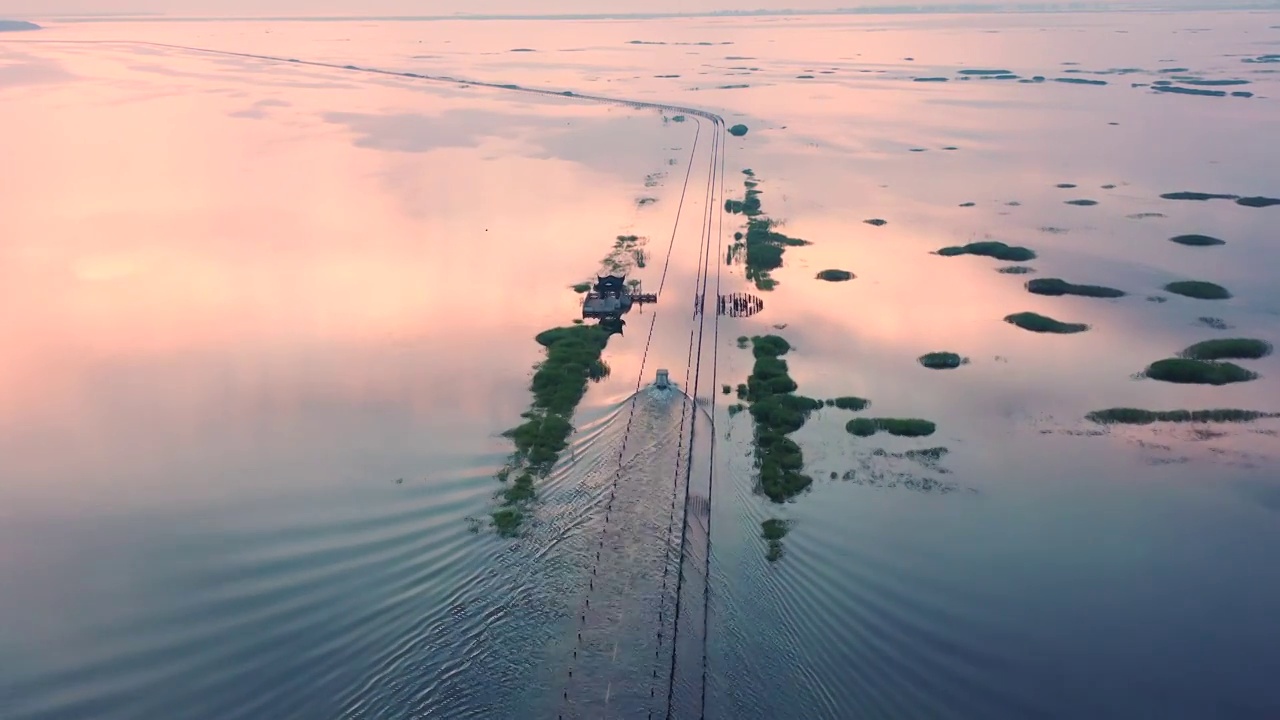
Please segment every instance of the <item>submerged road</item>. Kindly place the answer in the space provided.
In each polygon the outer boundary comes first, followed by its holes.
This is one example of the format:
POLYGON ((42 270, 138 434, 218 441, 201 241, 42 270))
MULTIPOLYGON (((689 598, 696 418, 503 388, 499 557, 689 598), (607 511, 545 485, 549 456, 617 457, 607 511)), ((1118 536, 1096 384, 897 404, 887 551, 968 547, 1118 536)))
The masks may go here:
MULTIPOLYGON (((660 307, 652 312, 635 394, 627 411, 627 423, 584 602, 562 694, 561 719, 609 717, 678 720, 705 716, 709 600, 711 488, 714 479, 716 386, 722 256, 725 123, 720 115, 693 107, 424 74, 337 63, 145 41, 105 40, 12 40, 16 43, 139 46, 465 86, 472 86, 553 97, 565 102, 578 101, 685 114, 696 119, 695 137, 658 289, 659 299, 664 290, 704 121, 712 126, 706 171, 688 339, 678 420, 651 408, 637 409, 660 307), (665 517, 653 498, 669 480, 670 500, 665 517), (704 345, 709 345, 711 369, 706 390, 701 392, 704 345), (656 599, 657 617, 629 613, 632 608, 652 608, 656 599), (709 272, 712 263, 716 266, 713 289, 709 272), (641 430, 630 445, 633 427, 641 430), (706 320, 710 293, 711 323, 706 320)), ((674 315, 677 326, 687 322, 674 315)))

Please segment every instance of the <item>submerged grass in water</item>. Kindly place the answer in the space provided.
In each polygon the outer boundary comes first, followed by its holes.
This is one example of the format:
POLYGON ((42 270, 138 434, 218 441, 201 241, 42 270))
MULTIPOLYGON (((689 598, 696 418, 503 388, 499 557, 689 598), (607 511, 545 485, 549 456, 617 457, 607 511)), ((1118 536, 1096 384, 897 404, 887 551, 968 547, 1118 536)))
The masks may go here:
POLYGON ((810 486, 813 480, 803 473, 803 457, 800 447, 788 435, 800 429, 811 413, 824 405, 821 401, 794 394, 798 386, 789 375, 787 364, 782 358, 792 347, 783 337, 773 335, 751 337, 755 364, 747 382, 747 398, 754 423, 755 454, 760 474, 760 490, 773 502, 785 502, 810 486))
POLYGON ((1023 312, 1005 316, 1005 321, 1028 331, 1043 333, 1068 334, 1083 332, 1089 329, 1088 325, 1080 323, 1071 323, 1063 322, 1032 312, 1023 312))
MULTIPOLYGON (((810 244, 804 240, 788 236, 775 230, 779 223, 764 215, 760 199, 761 191, 757 189, 758 182, 750 179, 743 182, 746 187, 743 200, 725 200, 725 212, 747 215, 748 219, 745 234, 728 249, 727 257, 730 261, 740 249, 745 251, 746 276, 761 290, 772 290, 777 284, 770 272, 782 266, 785 248, 789 246, 801 246, 810 244)), ((754 178, 754 173, 744 172, 750 178, 754 178)))
POLYGON ((1214 283, 1203 281, 1177 281, 1165 285, 1164 289, 1169 292, 1197 299, 1214 300, 1228 299, 1233 296, 1227 289, 1214 283))
POLYGON ((790 522, 778 519, 770 519, 761 522, 761 536, 768 544, 766 558, 770 563, 781 559, 783 552, 782 540, 790 530, 790 522))
POLYGON ((1271 354, 1273 348, 1271 344, 1263 340, 1246 338, 1227 338, 1225 339, 1213 339, 1197 343, 1185 349, 1179 356, 1185 358, 1199 360, 1246 359, 1257 359, 1265 357, 1271 354))
POLYGON ((533 486, 534 476, 546 477, 555 465, 573 430, 571 418, 586 391, 589 381, 602 379, 610 371, 601 356, 611 334, 597 325, 571 325, 550 329, 537 335, 535 340, 546 349, 546 359, 537 366, 531 385, 533 404, 523 415, 525 422, 505 432, 505 436, 511 439, 516 449, 498 478, 507 482, 514 471, 520 474, 501 493, 504 505, 492 512, 493 525, 499 534, 509 536, 516 533, 524 516, 521 508, 536 496, 533 486))
POLYGON ((957 368, 969 361, 956 353, 943 351, 928 353, 919 357, 918 361, 922 366, 932 369, 952 369, 957 368))
POLYGON ((1280 413, 1235 409, 1224 409, 1156 411, 1133 408, 1111 408, 1088 413, 1086 417, 1089 421, 1101 424, 1130 424, 1143 425, 1158 422, 1185 423, 1239 423, 1250 422, 1260 419, 1280 417, 1280 413))
POLYGON ((855 275, 848 271, 836 269, 827 269, 819 272, 816 276, 817 279, 833 282, 846 281, 853 279, 855 275))
POLYGON ((975 255, 989 257, 1008 262, 1025 262, 1036 258, 1035 252, 1025 247, 1011 246, 999 241, 981 241, 959 246, 953 246, 945 247, 937 251, 938 255, 949 257, 963 255, 975 255))
POLYGON ((1148 366, 1143 373, 1149 378, 1166 382, 1181 384, 1197 384, 1220 385, 1255 380, 1258 374, 1233 363, 1208 361, 1185 358, 1171 358, 1157 361, 1148 366))
POLYGON ((906 437, 922 437, 932 435, 936 430, 935 423, 925 420, 911 418, 907 419, 885 418, 856 418, 846 423, 846 431, 858 437, 869 437, 881 431, 897 436, 906 437))
POLYGON ((1097 298, 1118 298, 1127 295, 1124 291, 1103 286, 1072 284, 1058 278, 1038 278, 1027 282, 1025 286, 1028 291, 1034 294, 1053 296, 1072 295, 1097 298))

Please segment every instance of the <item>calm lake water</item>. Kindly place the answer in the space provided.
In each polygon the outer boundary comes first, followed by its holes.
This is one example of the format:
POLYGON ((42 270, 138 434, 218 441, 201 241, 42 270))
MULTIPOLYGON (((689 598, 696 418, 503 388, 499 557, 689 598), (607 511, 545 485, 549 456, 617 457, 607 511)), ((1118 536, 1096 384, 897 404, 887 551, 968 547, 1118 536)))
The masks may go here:
POLYGON ((669 686, 678 718, 699 716, 703 596, 707 597, 706 718, 1272 718, 1280 715, 1280 622, 1280 425, 1099 427, 1083 417, 1101 407, 1280 409, 1280 357, 1240 361, 1262 377, 1230 386, 1173 385, 1135 377, 1148 364, 1213 336, 1280 340, 1280 208, 1159 198, 1177 190, 1280 198, 1280 150, 1273 135, 1280 64, 1247 61, 1280 52, 1280 13, 753 18, 569 22, 72 22, 0 41, 0 549, 0 719, 664 717, 669 686), (579 315, 573 284, 592 277, 619 234, 640 236, 649 262, 631 274, 664 293, 604 353, 612 372, 579 406, 573 450, 547 481, 520 539, 502 540, 485 527, 510 443, 501 436, 528 407, 535 334, 579 315), (709 289, 699 287, 702 222, 709 217, 716 245, 741 227, 706 186, 715 175, 711 123, 620 106, 150 45, 143 41, 705 108, 751 130, 725 143, 725 197, 742 198, 744 167, 755 171, 765 211, 812 245, 789 249, 760 315, 700 323, 690 315, 696 292, 753 290, 713 246, 709 289), (753 358, 734 339, 770 331, 791 341, 790 367, 803 395, 869 397, 873 417, 925 417, 939 426, 932 438, 851 437, 843 410, 820 410, 797 435, 814 487, 781 507, 754 493, 749 416, 730 416, 719 385, 745 382, 753 358), (1035 249, 1034 275, 1000 275, 996 259, 931 255, 939 247, 992 238, 1035 249), (676 593, 682 492, 704 493, 710 476, 710 583, 700 577, 706 519, 694 513, 685 585, 676 593), (1030 295, 1021 285, 1034 276, 1110 286, 1130 293, 1116 300, 1030 295), (1023 310, 1092 326, 1078 335, 1030 334, 1001 320, 1023 310), (1184 279, 1216 281, 1234 293, 1227 301, 1192 300, 1161 289, 1184 279), (703 402, 637 390, 661 366, 703 402), (767 562, 761 520, 791 521, 781 560, 767 562), (941 349, 971 360, 955 371, 927 371, 914 358, 941 349), (1226 245, 1192 248, 1167 241, 1187 232, 1216 236, 1226 245), (1153 91, 1154 83, 1227 92, 1223 98, 1153 91), (902 453, 935 446, 948 452, 928 465, 902 453), (856 273, 846 284, 813 279, 829 267, 856 273), (670 653, 677 600, 682 608, 674 673, 670 653), (675 473, 694 440, 694 477, 675 473), (1019 76, 1000 80, 960 72, 985 68, 1019 76))

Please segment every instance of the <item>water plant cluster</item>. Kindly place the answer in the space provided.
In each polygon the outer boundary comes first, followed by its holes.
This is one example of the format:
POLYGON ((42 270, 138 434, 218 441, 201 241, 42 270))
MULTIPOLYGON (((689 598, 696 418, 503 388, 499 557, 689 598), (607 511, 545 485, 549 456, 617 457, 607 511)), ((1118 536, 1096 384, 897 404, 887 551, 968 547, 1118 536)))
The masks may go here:
POLYGON ((526 504, 535 498, 534 479, 548 476, 566 446, 573 429, 571 421, 577 406, 586 392, 589 381, 604 379, 610 370, 601 357, 611 333, 596 325, 572 325, 546 330, 535 337, 536 342, 545 348, 546 358, 537 366, 531 384, 533 399, 530 409, 522 414, 523 423, 503 433, 515 444, 515 451, 499 475, 505 486, 500 493, 501 505, 492 512, 493 525, 500 535, 513 536, 523 521, 526 504))
POLYGON ((1224 338, 1204 341, 1191 345, 1174 357, 1157 361, 1148 366, 1142 374, 1152 379, 1179 384, 1199 384, 1220 385, 1253 380, 1259 377, 1257 373, 1225 360, 1259 359, 1267 356, 1274 350, 1271 344, 1262 340, 1250 338, 1224 338))
POLYGON ((919 357, 918 362, 923 366, 930 369, 955 369, 970 361, 957 353, 946 351, 929 352, 919 357))
POLYGON ((783 552, 782 540, 790 530, 790 522, 778 519, 768 519, 761 523, 761 536, 767 543, 766 559, 770 562, 774 562, 782 558, 783 552))
POLYGON ((754 283, 758 289, 766 291, 775 288, 778 282, 771 276, 770 272, 782 266, 785 248, 791 246, 803 246, 810 243, 801 239, 790 237, 776 230, 778 222, 764 215, 760 199, 761 192, 753 172, 749 169, 743 171, 747 177, 744 181, 745 192, 742 200, 728 199, 725 203, 725 211, 734 214, 741 214, 747 217, 746 233, 736 233, 734 242, 727 252, 726 262, 730 262, 745 251, 746 278, 754 283))
POLYGON ((753 369, 742 390, 754 423, 755 456, 759 467, 760 489, 772 501, 781 503, 797 495, 811 485, 813 479, 803 473, 803 454, 798 444, 787 436, 801 428, 812 412, 824 406, 822 401, 796 394, 797 385, 790 375, 787 363, 782 356, 790 351, 791 345, 777 334, 751 337, 752 352, 755 358, 753 369))

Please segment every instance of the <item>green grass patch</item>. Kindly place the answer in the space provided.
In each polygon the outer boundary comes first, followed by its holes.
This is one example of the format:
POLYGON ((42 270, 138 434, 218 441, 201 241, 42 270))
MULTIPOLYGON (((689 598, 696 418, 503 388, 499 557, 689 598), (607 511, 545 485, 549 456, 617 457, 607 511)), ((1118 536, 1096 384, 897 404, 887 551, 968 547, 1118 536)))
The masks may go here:
POLYGON ((1086 420, 1101 424, 1127 424, 1144 425, 1159 422, 1184 423, 1239 423, 1250 422, 1260 419, 1280 417, 1280 413, 1235 409, 1220 409, 1156 411, 1133 408, 1112 408, 1088 413, 1086 420))
POLYGON ((757 285, 759 290, 770 290, 777 285, 769 273, 783 265, 783 254, 786 247, 808 245, 807 241, 791 237, 777 231, 778 222, 764 216, 756 181, 750 179, 743 182, 747 186, 743 200, 730 199, 725 201, 726 213, 747 215, 747 228, 725 254, 727 262, 731 262, 739 249, 745 252, 746 277, 757 285))
POLYGON ((1025 286, 1028 291, 1034 294, 1050 296, 1072 295, 1097 298, 1118 298, 1127 295, 1124 291, 1104 286, 1073 284, 1058 278, 1037 278, 1027 282, 1025 286))
POLYGON ((821 401, 793 394, 797 386, 789 375, 787 365, 781 356, 790 351, 791 346, 785 339, 775 335, 751 337, 755 364, 747 382, 747 397, 754 424, 755 456, 759 469, 761 491, 774 502, 784 502, 803 491, 812 483, 812 479, 803 473, 803 457, 800 447, 786 435, 800 429, 811 413, 824 405, 821 401))
POLYGON ((953 246, 945 247, 937 251, 938 255, 949 257, 963 255, 975 255, 989 257, 1008 262, 1025 262, 1036 258, 1035 252, 1027 248, 1018 246, 1011 246, 999 241, 981 241, 959 246, 953 246))
POLYGON ((848 271, 836 269, 825 269, 816 274, 817 279, 833 282, 847 281, 856 278, 854 274, 848 271))
POLYGON ((512 473, 518 471, 518 476, 500 492, 503 506, 493 511, 493 525, 500 535, 510 536, 516 533, 524 515, 521 508, 536 497, 533 485, 535 477, 546 477, 559 459, 573 431, 571 417, 586 391, 588 382, 606 377, 610 370, 601 357, 610 336, 609 332, 596 325, 571 325, 550 329, 538 334, 534 339, 546 349, 546 357, 536 368, 530 387, 534 397, 530 409, 523 414, 524 422, 504 433, 514 444, 515 451, 498 478, 506 483, 512 473))
POLYGON ((1224 245, 1225 241, 1215 237, 1199 234, 1185 234, 1170 238, 1170 241, 1176 243, 1188 246, 1207 246, 1224 245))
POLYGON ((967 363, 967 359, 954 352, 939 351, 941 352, 931 352, 919 357, 918 362, 926 368, 935 369, 952 369, 960 367, 963 364, 967 363))
POLYGON ((775 519, 770 519, 762 522, 762 538, 769 541, 774 541, 783 539, 789 531, 789 523, 783 520, 775 519))
POLYGON ((856 418, 849 421, 846 425, 847 432, 859 437, 868 437, 882 431, 896 436, 907 437, 922 437, 932 435, 936 430, 936 424, 927 420, 917 419, 873 418, 856 418))
POLYGON ((504 537, 515 537, 518 533, 524 518, 524 514, 518 507, 501 507, 491 512, 492 523, 497 533, 504 537))
POLYGON ((1164 289, 1169 292, 1197 299, 1214 300, 1228 299, 1233 296, 1228 290, 1221 286, 1214 283, 1203 281, 1177 281, 1165 285, 1164 289))
POLYGON ((783 549, 782 540, 790 530, 790 523, 786 521, 777 519, 770 519, 761 522, 761 536, 767 543, 766 559, 770 562, 775 562, 783 556, 783 549))
POLYGON ((832 406, 842 409, 852 411, 860 411, 866 408, 870 405, 870 401, 866 399, 854 396, 843 396, 832 399, 828 401, 832 406))
POLYGON ((1257 373, 1228 362, 1219 362, 1180 358, 1170 358, 1157 361, 1148 366, 1143 373, 1149 378, 1166 382, 1181 384, 1197 384, 1220 385, 1254 380, 1258 377, 1257 373))
POLYGON ((1016 326, 1029 331, 1041 333, 1070 334, 1083 332, 1089 329, 1088 325, 1080 323, 1071 323, 1063 322, 1032 312, 1023 312, 1009 315, 1004 318, 1005 321, 1016 326))
POLYGON ((1192 345, 1180 353, 1180 357, 1189 359, 1207 361, 1229 359, 1258 359, 1270 355, 1273 349, 1272 344, 1259 339, 1241 338, 1227 338, 1203 341, 1192 345))

